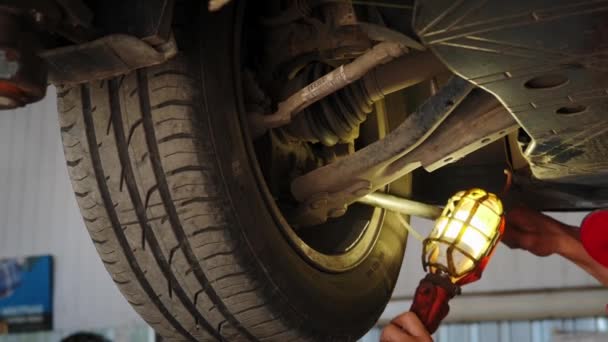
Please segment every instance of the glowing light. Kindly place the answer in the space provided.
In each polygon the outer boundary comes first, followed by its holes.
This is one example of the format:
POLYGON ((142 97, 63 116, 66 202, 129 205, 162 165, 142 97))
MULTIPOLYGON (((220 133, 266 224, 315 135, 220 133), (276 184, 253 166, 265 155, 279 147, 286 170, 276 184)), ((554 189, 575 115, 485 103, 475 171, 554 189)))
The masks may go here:
POLYGON ((487 238, 478 231, 473 229, 467 229, 462 236, 461 241, 463 249, 469 253, 475 258, 477 259, 487 250, 489 242, 487 238))
POLYGON ((502 221, 502 204, 496 196, 479 189, 474 189, 467 191, 462 191, 453 196, 448 202, 441 216, 437 220, 434 228, 425 242, 424 255, 424 265, 430 267, 431 272, 447 272, 455 283, 456 282, 475 270, 480 260, 488 255, 493 249, 500 237, 500 229, 502 221))
POLYGON ((444 237, 452 241, 457 238, 458 234, 459 234, 463 227, 463 223, 459 221, 454 220, 450 220, 448 224, 444 234, 444 237))

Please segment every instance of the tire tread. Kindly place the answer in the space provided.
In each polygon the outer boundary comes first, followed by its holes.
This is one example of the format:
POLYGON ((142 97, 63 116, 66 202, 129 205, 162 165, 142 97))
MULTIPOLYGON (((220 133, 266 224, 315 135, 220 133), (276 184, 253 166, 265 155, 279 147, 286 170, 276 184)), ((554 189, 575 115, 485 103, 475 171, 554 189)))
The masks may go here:
POLYGON ((243 236, 234 233, 234 218, 230 215, 228 195, 223 187, 217 185, 222 178, 212 144, 203 138, 210 135, 210 127, 198 117, 203 110, 198 105, 198 79, 181 71, 189 64, 185 57, 179 56, 168 63, 109 80, 71 87, 60 86, 59 107, 62 139, 69 172, 77 200, 93 242, 113 280, 131 305, 158 333, 168 340, 231 341, 258 341, 276 338, 285 339, 310 340, 287 323, 271 304, 272 299, 255 269, 243 236))

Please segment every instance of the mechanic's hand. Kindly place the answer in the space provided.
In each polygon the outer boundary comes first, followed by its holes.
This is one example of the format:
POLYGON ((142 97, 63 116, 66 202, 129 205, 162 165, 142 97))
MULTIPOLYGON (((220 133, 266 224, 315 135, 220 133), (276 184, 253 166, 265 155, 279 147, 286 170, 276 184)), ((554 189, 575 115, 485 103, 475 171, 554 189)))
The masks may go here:
POLYGON ((506 227, 502 242, 511 248, 520 248, 542 257, 561 252, 567 240, 571 239, 572 228, 537 211, 523 207, 518 207, 509 211, 506 216, 506 227))
POLYGON ((383 329, 380 341, 383 342, 431 342, 433 341, 430 335, 415 313, 411 312, 405 312, 392 320, 390 324, 383 329))

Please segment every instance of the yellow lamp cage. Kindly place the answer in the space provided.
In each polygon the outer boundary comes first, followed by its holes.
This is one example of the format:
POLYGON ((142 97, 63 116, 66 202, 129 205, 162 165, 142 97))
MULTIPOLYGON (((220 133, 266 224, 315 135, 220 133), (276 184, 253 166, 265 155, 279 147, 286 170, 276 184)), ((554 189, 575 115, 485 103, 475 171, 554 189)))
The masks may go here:
POLYGON ((502 204, 498 196, 476 188, 466 191, 457 192, 448 202, 441 215, 436 221, 435 225, 428 238, 424 240, 423 263, 424 269, 432 273, 446 273, 451 279, 453 283, 464 282, 465 277, 479 268, 483 269, 486 264, 480 264, 493 250, 501 235, 504 228, 502 204))

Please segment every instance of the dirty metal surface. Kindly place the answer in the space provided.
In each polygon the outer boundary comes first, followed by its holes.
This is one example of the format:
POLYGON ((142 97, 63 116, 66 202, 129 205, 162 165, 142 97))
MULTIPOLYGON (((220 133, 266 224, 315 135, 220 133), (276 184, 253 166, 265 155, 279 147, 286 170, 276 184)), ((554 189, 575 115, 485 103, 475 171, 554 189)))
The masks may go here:
POLYGON ((291 185, 292 196, 302 203, 299 216, 295 221, 304 226, 322 223, 329 217, 340 217, 345 213, 349 204, 419 167, 420 162, 403 158, 416 147, 437 128, 454 109, 472 90, 472 85, 459 77, 453 77, 441 91, 428 100, 393 131, 384 138, 352 154, 294 179, 291 185), (400 165, 396 168, 391 166, 396 164, 400 165))
POLYGON ((49 70, 49 82, 56 84, 77 84, 93 80, 113 77, 124 74, 136 69, 161 64, 176 54, 175 48, 163 52, 159 51, 145 42, 133 36, 121 34, 116 34, 103 37, 93 41, 78 45, 69 46, 45 51, 41 53, 42 58, 47 62, 49 70), (91 68, 92 64, 96 68, 91 68))
POLYGON ((511 114, 502 107, 492 95, 480 90, 471 92, 470 84, 456 77, 424 104, 386 137, 350 155, 296 178, 291 185, 292 195, 302 203, 299 222, 303 226, 324 222, 329 217, 338 217, 344 214, 348 205, 370 193, 421 167, 431 171, 454 162, 515 130, 519 127, 511 114))
POLYGON ((517 0, 508 2, 497 0, 476 1, 426 0, 416 4, 414 28, 424 43, 457 74, 497 96, 525 129, 533 141, 523 147, 534 177, 544 181, 589 185, 604 185, 608 183, 608 62, 606 56, 608 49, 608 1, 536 0, 517 0))
POLYGON ((46 89, 46 69, 44 64, 36 54, 35 43, 35 39, 24 39, 28 36, 22 31, 22 18, 6 10, 0 8, 0 110, 16 108, 39 100, 45 95, 46 89))

